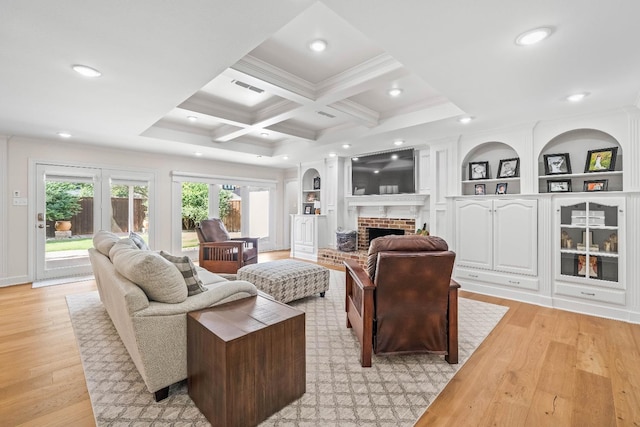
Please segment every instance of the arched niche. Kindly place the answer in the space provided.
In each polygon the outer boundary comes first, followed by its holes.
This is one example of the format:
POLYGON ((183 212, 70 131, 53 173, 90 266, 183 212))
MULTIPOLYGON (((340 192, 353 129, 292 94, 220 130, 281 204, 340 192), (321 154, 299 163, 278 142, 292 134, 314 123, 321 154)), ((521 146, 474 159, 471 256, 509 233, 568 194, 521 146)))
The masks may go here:
POLYGON ((506 184, 507 194, 520 194, 520 169, 522 165, 519 161, 519 156, 516 150, 508 144, 496 141, 492 141, 478 145, 469 151, 464 158, 460 168, 462 186, 461 190, 463 195, 477 195, 476 187, 484 185, 484 194, 495 194, 497 185, 506 184), (515 164, 511 159, 518 159, 518 172, 517 176, 506 178, 499 178, 498 175, 501 161, 505 161, 509 160, 509 164, 515 164), (474 179, 470 174, 470 165, 484 162, 488 163, 488 172, 485 179, 474 179))
POLYGON ((623 191, 623 155, 622 148, 618 140, 608 133, 595 129, 583 128, 564 132, 554 137, 543 147, 538 156, 539 193, 546 193, 561 189, 567 192, 580 192, 585 191, 589 182, 598 180, 605 182, 606 191, 623 191), (589 172, 587 162, 590 152, 608 151, 610 149, 616 154, 612 161, 614 165, 614 169, 595 172, 589 172), (557 155, 567 159, 565 168, 559 173, 555 173, 548 165, 557 155))

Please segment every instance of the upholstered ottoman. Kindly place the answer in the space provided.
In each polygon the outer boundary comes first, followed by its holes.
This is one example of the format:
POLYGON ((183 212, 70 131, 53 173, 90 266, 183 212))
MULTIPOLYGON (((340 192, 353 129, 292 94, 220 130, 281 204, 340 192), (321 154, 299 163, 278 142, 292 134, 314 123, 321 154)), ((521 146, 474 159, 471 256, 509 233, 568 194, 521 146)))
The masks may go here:
POLYGON ((269 262, 248 265, 238 269, 237 279, 249 281, 262 291, 272 296, 276 300, 284 303, 316 294, 323 296, 329 287, 329 269, 310 263, 292 260, 278 260, 269 262))

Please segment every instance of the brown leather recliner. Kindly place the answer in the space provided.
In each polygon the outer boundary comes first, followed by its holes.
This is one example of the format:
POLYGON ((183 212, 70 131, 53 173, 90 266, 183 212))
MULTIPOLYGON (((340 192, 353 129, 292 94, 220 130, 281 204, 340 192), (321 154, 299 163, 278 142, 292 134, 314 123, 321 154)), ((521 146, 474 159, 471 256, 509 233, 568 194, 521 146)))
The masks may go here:
POLYGON ((371 367, 372 352, 378 354, 414 353, 425 352, 445 355, 445 360, 452 365, 458 363, 458 347, 457 302, 459 285, 451 277, 456 254, 448 249, 448 245, 443 239, 433 236, 406 235, 402 236, 386 236, 374 239, 369 246, 367 272, 354 261, 345 261, 346 273, 346 298, 347 328, 353 328, 361 345, 361 363, 363 367, 371 367))
POLYGON ((200 243, 199 252, 199 265, 208 270, 215 273, 236 273, 238 269, 245 265, 257 263, 258 257, 258 239, 249 237, 231 238, 223 222, 217 218, 203 220, 196 226, 196 231, 200 243))

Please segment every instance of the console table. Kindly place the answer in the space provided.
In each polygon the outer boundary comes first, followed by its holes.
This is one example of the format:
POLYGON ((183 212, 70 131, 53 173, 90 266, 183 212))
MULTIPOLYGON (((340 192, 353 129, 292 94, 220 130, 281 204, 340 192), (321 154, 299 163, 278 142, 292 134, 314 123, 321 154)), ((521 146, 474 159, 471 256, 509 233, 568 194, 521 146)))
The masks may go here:
POLYGON ((188 392, 193 401, 213 426, 254 426, 304 394, 306 386, 305 331, 305 313, 276 301, 261 292, 256 296, 201 310, 187 313, 187 352, 188 392))

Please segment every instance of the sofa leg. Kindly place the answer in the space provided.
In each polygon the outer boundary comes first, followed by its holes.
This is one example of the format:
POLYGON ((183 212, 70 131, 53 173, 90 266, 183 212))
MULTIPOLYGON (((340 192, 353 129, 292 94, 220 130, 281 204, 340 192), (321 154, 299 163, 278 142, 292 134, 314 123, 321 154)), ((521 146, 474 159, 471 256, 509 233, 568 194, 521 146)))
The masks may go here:
POLYGON ((320 292, 320 297, 324 298, 325 296, 325 292, 323 291, 324 292, 320 292))
POLYGON ((159 390, 154 393, 154 397, 156 402, 159 402, 167 398, 169 393, 169 386, 166 387, 159 390))

